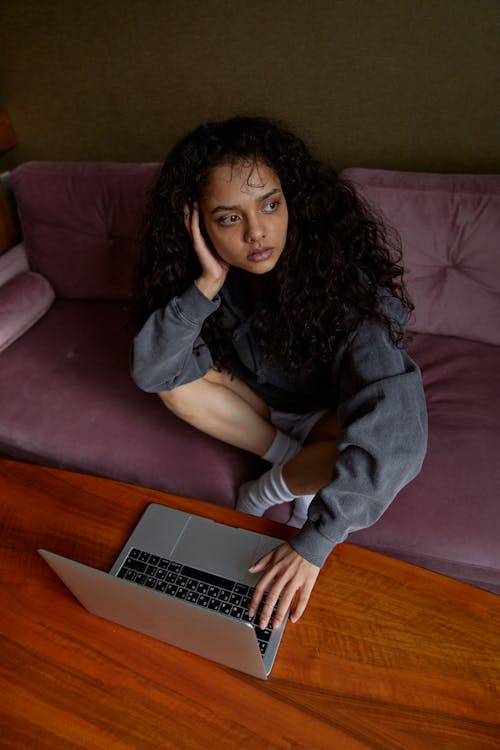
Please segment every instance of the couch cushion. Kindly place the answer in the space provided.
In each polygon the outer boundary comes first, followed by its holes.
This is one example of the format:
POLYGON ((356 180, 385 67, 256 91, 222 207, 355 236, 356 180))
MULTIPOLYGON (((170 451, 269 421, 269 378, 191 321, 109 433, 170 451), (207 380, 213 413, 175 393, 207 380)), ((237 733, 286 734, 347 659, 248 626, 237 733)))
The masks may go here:
POLYGON ((11 179, 31 268, 39 272, 50 280, 58 296, 76 298, 126 299, 131 288, 137 259, 137 239, 141 229, 148 193, 156 178, 159 164, 28 162, 12 170, 11 179))
POLYGON ((413 319, 409 323, 409 330, 460 337, 500 345, 500 175, 481 175, 427 174, 364 169, 347 169, 342 173, 388 220, 401 233, 408 289, 416 308, 413 319))
POLYGON ((64 300, 56 299, 55 303, 34 329, 0 354, 0 452, 23 459, 109 477, 229 506, 233 506, 238 485, 265 469, 247 454, 202 434, 168 412, 157 396, 143 393, 130 379, 128 362, 131 339, 123 307, 119 302, 64 300))
POLYGON ((49 309, 54 299, 54 292, 49 282, 39 274, 28 271, 17 275, 0 288, 0 353, 8 347, 34 325, 49 309))

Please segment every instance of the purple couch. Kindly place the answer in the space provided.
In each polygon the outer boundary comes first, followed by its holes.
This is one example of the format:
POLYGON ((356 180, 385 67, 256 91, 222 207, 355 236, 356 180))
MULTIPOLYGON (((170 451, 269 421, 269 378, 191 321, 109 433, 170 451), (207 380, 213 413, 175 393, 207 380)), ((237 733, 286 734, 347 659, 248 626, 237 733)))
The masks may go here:
MULTIPOLYGON (((158 164, 72 163, 31 162, 14 169, 10 177, 25 240, 0 258, 0 450, 4 455, 118 479, 231 506, 239 484, 266 467, 258 459, 201 434, 168 413, 157 397, 140 392, 129 379, 128 356, 131 338, 124 302, 129 295, 137 252, 137 239, 148 191, 158 171, 158 164)), ((404 489, 378 523, 348 540, 500 593, 500 319, 500 177, 492 176, 436 175, 353 169, 344 173, 402 234, 407 280, 417 310, 409 327, 408 350, 422 368, 428 402, 430 434, 428 454, 420 476, 404 489)), ((286 521, 286 507, 274 508, 272 517, 286 521)))

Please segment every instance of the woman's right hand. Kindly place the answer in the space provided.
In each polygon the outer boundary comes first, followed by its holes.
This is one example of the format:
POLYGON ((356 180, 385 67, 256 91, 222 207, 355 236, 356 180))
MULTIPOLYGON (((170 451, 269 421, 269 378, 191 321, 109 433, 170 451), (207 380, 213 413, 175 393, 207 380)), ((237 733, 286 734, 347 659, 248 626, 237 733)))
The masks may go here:
POLYGON ((197 204, 194 204, 191 210, 187 204, 184 209, 184 222, 202 269, 202 274, 195 281, 196 287, 209 299, 213 299, 218 293, 224 284, 229 268, 229 264, 224 261, 215 254, 208 246, 201 232, 199 218, 199 209, 197 204))

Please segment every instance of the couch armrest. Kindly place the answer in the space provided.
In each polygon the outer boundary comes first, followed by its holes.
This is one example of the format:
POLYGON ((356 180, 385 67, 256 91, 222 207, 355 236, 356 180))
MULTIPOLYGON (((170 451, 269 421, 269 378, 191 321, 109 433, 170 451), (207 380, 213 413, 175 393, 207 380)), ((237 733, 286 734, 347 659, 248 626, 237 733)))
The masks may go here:
POLYGON ((24 272, 29 271, 29 264, 23 241, 0 255, 0 287, 1 287, 17 275, 24 272))
POLYGON ((52 305, 55 295, 51 285, 44 277, 37 273, 27 271, 16 275, 0 288, 0 352, 8 347, 34 325, 48 310, 52 305))

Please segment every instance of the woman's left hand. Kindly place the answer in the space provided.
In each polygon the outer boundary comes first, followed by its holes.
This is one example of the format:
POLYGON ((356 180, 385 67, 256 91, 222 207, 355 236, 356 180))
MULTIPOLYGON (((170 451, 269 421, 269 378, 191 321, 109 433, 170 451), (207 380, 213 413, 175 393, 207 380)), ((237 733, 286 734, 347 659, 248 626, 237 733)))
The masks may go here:
POLYGON ((288 543, 284 543, 263 557, 248 570, 252 573, 265 571, 256 586, 249 608, 249 615, 252 616, 258 611, 259 605, 266 591, 267 593, 258 624, 261 629, 266 629, 275 605, 279 598, 278 607, 272 621, 273 626, 278 627, 283 620, 296 595, 298 596, 290 617, 292 622, 297 622, 305 610, 320 570, 320 568, 309 562, 299 555, 288 543))

